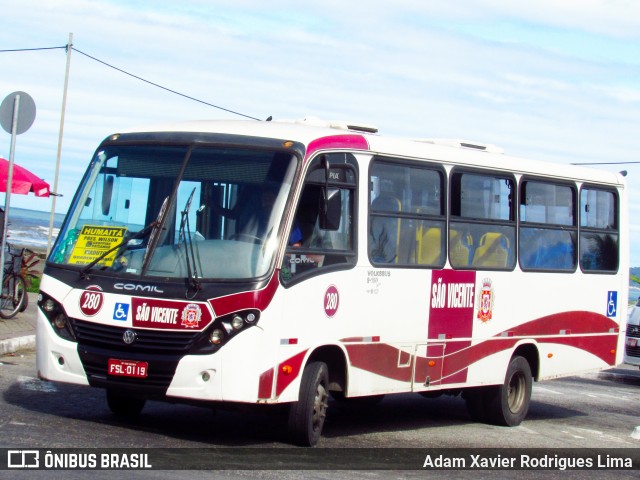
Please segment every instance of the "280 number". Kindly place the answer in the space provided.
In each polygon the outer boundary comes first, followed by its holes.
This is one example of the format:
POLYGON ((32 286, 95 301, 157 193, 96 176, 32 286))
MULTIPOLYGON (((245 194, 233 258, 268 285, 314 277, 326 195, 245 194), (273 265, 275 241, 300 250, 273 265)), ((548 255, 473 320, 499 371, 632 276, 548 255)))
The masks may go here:
POLYGON ((101 291, 91 290, 85 290, 82 294, 80 298, 80 309, 85 316, 92 316, 97 314, 101 308, 103 303, 103 294, 101 291))
POLYGON ((338 302, 338 296, 337 292, 328 292, 326 295, 326 300, 325 309, 328 310, 334 310, 337 308, 338 302))
POLYGON ((339 305, 339 293, 337 289, 334 285, 330 285, 327 289, 325 293, 325 299, 324 306, 325 314, 329 317, 333 317, 336 313, 338 309, 339 305))

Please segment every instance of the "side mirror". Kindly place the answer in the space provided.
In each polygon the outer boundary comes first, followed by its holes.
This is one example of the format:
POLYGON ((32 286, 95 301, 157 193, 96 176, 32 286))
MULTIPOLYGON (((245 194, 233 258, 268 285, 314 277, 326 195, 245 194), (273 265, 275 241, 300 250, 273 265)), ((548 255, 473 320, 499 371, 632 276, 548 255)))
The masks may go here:
POLYGON ((332 189, 324 187, 320 208, 319 225, 321 229, 326 230, 335 231, 339 229, 341 221, 342 203, 341 193, 340 189, 332 189))
POLYGON ((101 206, 102 210, 102 214, 106 216, 109 214, 112 196, 114 181, 114 175, 107 175, 104 179, 103 185, 102 198, 102 202, 101 206))

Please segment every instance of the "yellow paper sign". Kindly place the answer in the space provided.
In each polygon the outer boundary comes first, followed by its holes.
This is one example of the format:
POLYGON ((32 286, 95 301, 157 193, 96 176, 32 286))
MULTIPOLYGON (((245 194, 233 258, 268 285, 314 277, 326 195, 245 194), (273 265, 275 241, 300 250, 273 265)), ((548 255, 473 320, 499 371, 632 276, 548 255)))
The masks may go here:
MULTIPOLYGON (((127 230, 127 227, 98 226, 84 225, 79 235, 68 262, 70 264, 88 264, 90 263, 114 247, 123 240, 127 230)), ((116 249, 101 260, 98 264, 108 267, 113 264, 118 249, 116 249)))

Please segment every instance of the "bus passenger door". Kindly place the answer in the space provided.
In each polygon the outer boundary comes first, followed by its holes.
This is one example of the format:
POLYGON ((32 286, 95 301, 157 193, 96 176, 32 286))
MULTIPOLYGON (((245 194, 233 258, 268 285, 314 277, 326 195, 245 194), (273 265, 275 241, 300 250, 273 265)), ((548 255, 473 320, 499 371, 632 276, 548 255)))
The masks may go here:
POLYGON ((461 383, 467 381, 467 371, 470 359, 469 354, 473 329, 476 271, 448 270, 432 270, 430 304, 427 334, 427 343, 428 347, 427 363, 436 362, 431 369, 439 365, 440 371, 437 385, 461 383), (442 347, 442 353, 436 350, 442 347), (446 357, 444 356, 445 350, 446 344, 446 357))
POLYGON ((445 343, 432 343, 434 344, 418 345, 416 348, 415 363, 412 388, 413 391, 421 391, 425 387, 436 385, 440 385, 442 377, 443 370, 445 343))

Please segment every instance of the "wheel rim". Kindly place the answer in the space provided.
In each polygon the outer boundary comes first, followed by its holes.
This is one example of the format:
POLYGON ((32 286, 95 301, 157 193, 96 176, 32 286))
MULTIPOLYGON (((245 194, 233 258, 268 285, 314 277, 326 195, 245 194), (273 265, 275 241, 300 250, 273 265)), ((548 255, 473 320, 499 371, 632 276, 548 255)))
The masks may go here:
POLYGON ((323 384, 318 384, 314 400, 312 422, 313 428, 315 432, 321 429, 323 425, 325 419, 328 406, 328 392, 325 388, 323 384))
POLYGON ((516 372, 511 378, 509 382, 507 396, 507 401, 509 409, 512 413, 516 413, 520 411, 524 404, 526 385, 526 380, 524 374, 521 372, 516 372))

